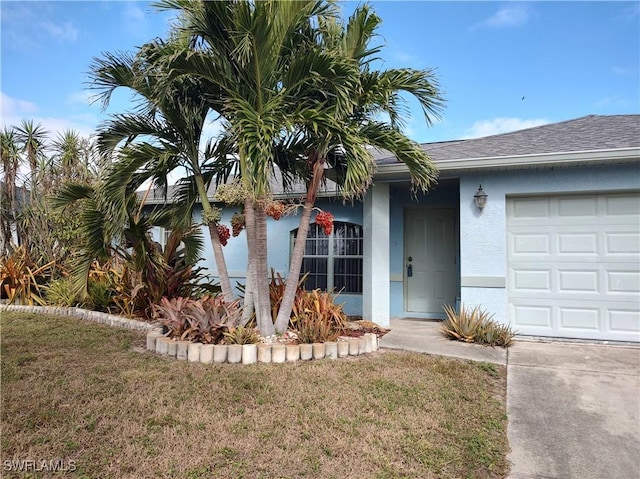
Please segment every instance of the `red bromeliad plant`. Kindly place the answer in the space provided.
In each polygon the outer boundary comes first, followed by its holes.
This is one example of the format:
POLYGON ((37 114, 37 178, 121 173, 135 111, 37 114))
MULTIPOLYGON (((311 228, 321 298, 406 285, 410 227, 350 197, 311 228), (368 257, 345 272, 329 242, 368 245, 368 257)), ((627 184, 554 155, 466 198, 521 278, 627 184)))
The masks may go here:
POLYGON ((237 300, 230 303, 226 302, 221 296, 215 297, 205 296, 198 300, 180 297, 171 299, 162 298, 160 305, 154 305, 154 312, 160 323, 168 329, 167 336, 183 340, 212 344, 217 344, 223 341, 225 333, 236 326, 240 316, 239 302, 237 300))

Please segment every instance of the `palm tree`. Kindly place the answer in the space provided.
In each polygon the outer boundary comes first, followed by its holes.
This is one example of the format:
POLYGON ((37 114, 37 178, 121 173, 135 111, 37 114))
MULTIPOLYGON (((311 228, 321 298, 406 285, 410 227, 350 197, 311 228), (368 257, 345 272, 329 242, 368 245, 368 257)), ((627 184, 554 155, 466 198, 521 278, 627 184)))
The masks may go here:
POLYGON ((403 112, 401 92, 409 93, 418 100, 428 124, 438 117, 443 103, 433 72, 409 69, 371 70, 371 64, 380 48, 370 46, 381 20, 367 5, 357 8, 345 26, 331 19, 319 26, 323 34, 318 37, 322 47, 357 65, 357 78, 351 80, 353 108, 334 110, 335 123, 323 129, 307 124, 300 125, 304 134, 299 137, 306 143, 307 157, 282 154, 278 165, 281 169, 298 175, 307 183, 307 192, 300 219, 297 238, 292 254, 287 284, 275 325, 276 331, 284 331, 288 326, 304 254, 305 242, 319 186, 323 180, 327 161, 333 172, 334 178, 346 198, 361 197, 371 183, 375 165, 368 150, 370 146, 386 149, 408 165, 415 189, 426 191, 437 177, 436 169, 421 148, 402 133, 403 112), (378 118, 385 113, 389 119, 388 124, 378 118))
POLYGON ((63 178, 67 181, 82 181, 88 178, 91 174, 90 168, 95 160, 92 155, 93 149, 89 140, 82 138, 77 131, 71 130, 65 130, 57 135, 56 139, 51 144, 51 148, 53 155, 54 168, 59 177, 63 178))
POLYGON ((318 46, 314 37, 318 30, 313 25, 337 16, 338 11, 334 3, 306 0, 293 2, 269 1, 252 2, 246 1, 193 2, 188 0, 167 0, 159 3, 160 8, 179 10, 181 15, 178 31, 191 39, 190 49, 169 57, 169 69, 176 75, 200 78, 211 90, 206 97, 212 109, 224 117, 236 145, 240 174, 247 195, 244 206, 249 257, 248 283, 254 292, 257 322, 263 336, 275 332, 269 303, 266 246, 266 216, 260 204, 271 197, 270 185, 275 159, 274 144, 300 124, 328 128, 333 121, 333 113, 341 114, 340 109, 350 107, 349 84, 356 66, 318 46), (327 97, 323 102, 317 94, 327 97))
MULTIPOLYGON (((114 154, 115 148, 125 146, 120 150, 118 163, 110 169, 111 173, 105 179, 105 192, 113 203, 117 221, 126 221, 123 206, 132 186, 139 187, 147 180, 152 180, 157 187, 166 190, 168 174, 180 166, 186 170, 187 176, 182 183, 184 191, 183 198, 192 204, 197 196, 203 207, 203 221, 208 227, 223 295, 227 301, 233 301, 233 296, 217 226, 220 217, 207 195, 207 188, 216 166, 209 163, 210 156, 203 156, 200 151, 203 130, 210 107, 204 100, 204 92, 197 79, 180 77, 168 83, 163 79, 166 75, 156 57, 170 54, 177 44, 175 38, 173 43, 158 41, 149 43, 142 47, 135 56, 127 53, 107 54, 103 58, 94 60, 91 69, 94 88, 99 89, 98 99, 107 107, 112 94, 117 88, 124 87, 133 91, 142 99, 137 112, 115 115, 101 127, 98 142, 99 150, 106 155, 114 154), (158 85, 162 80, 163 89, 159 90, 158 85)), ((223 160, 224 168, 215 170, 219 173, 227 166, 223 160)))
MULTIPOLYGON (((17 228, 16 220, 18 215, 17 190, 16 180, 20 163, 20 154, 15 129, 5 127, 0 134, 0 162, 2 169, 3 176, 1 200, 1 219, 0 232, 2 235, 2 245, 0 251, 0 255, 7 253, 11 254, 14 248, 13 239, 14 228, 17 228)), ((16 230, 16 234, 20 233, 16 230)))
POLYGON ((37 194, 37 189, 39 168, 45 149, 48 132, 40 124, 34 125, 33 120, 23 120, 20 126, 16 128, 16 138, 22 147, 22 152, 26 154, 30 169, 30 179, 29 183, 30 193, 30 199, 34 199, 37 194))

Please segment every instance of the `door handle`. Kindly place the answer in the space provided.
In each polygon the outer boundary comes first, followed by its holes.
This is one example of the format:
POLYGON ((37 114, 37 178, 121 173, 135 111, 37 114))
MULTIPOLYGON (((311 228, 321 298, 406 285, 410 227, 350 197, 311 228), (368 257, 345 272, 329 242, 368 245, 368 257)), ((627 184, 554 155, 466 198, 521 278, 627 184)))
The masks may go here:
POLYGON ((408 265, 407 266, 407 277, 412 277, 413 273, 413 269, 411 264, 410 264, 408 265))

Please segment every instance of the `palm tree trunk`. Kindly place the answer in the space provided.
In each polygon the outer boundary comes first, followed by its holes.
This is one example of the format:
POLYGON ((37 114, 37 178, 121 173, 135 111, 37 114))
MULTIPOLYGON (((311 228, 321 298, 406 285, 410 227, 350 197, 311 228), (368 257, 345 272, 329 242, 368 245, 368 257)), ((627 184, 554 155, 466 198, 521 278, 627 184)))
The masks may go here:
POLYGON ((254 289, 253 283, 251 279, 251 263, 248 263, 247 274, 245 288, 244 305, 240 325, 244 327, 250 321, 253 314, 255 310, 254 297, 253 293, 254 289))
MULTIPOLYGON (((226 302, 230 302, 234 300, 234 296, 229 277, 223 250, 218 233, 217 224, 213 222, 207 222, 210 236, 217 270, 223 296, 226 302)), ((194 175, 203 210, 203 215, 205 218, 210 216, 212 209, 207 196, 203 178, 199 175, 194 175)))
POLYGON ((298 231, 291 259, 290 268, 282 300, 275 324, 275 328, 278 333, 284 333, 288 326, 292 310, 303 260, 307 235, 308 233, 311 215, 317 197, 318 189, 324 173, 324 159, 317 159, 317 152, 313 152, 310 156, 310 162, 313 166, 313 177, 311 182, 307 188, 307 196, 300 219, 298 231))
POLYGON ((222 247, 218 233, 217 224, 210 222, 207 225, 208 227, 213 249, 215 261, 220 282, 220 284, 223 296, 226 302, 232 302, 234 299, 234 295, 230 283, 230 281, 222 247))
POLYGON ((263 336, 272 336, 275 332, 270 309, 270 302, 267 278, 266 225, 266 219, 263 211, 262 215, 256 210, 254 201, 248 198, 245 202, 245 218, 247 238, 249 267, 248 270, 248 282, 252 284, 257 326, 263 336))
POLYGON ((263 318, 262 322, 267 325, 265 336, 272 335, 275 333, 270 301, 268 269, 267 236, 267 225, 266 214, 262 208, 255 208, 255 214, 256 236, 256 258, 255 267, 257 268, 256 277, 256 281, 254 284, 256 311, 263 318))

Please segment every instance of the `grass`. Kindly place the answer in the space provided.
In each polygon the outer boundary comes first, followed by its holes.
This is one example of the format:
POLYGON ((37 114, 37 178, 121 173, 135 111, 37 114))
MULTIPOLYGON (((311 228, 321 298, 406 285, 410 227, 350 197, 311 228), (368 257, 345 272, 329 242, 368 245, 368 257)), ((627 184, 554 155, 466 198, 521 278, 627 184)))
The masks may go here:
POLYGON ((1 362, 2 428, 0 465, 3 477, 166 478, 503 478, 508 472, 505 397, 506 373, 503 367, 411 353, 386 352, 335 361, 304 362, 273 365, 208 365, 180 362, 145 352, 142 333, 86 323, 70 318, 4 312, 1 319, 1 362), (74 461, 74 472, 7 472, 5 460, 74 461))

